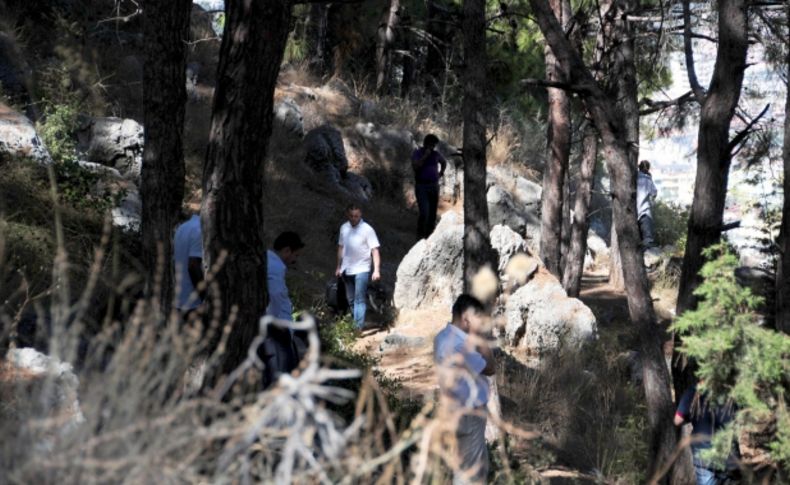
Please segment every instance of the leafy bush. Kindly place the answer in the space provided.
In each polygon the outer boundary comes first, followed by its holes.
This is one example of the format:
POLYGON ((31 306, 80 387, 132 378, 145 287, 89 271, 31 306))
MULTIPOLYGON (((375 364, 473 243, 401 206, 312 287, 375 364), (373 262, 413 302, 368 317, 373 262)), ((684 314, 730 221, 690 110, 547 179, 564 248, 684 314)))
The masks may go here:
POLYGON ((685 251, 689 213, 688 209, 679 205, 658 200, 653 203, 652 212, 654 223, 655 237, 656 241, 660 246, 671 245, 675 246, 679 255, 685 251))
POLYGON ((734 404, 738 410, 732 426, 713 436, 714 460, 725 460, 732 437, 753 429, 756 424, 774 421, 767 446, 774 461, 790 468, 790 422, 787 391, 790 386, 790 336, 760 326, 756 310, 763 299, 737 284, 734 271, 738 265, 738 260, 723 243, 706 248, 704 254, 709 260, 700 271, 705 281, 694 293, 702 298, 697 309, 685 313, 672 325, 671 330, 679 332, 683 338, 682 353, 698 363, 697 376, 701 382, 700 391, 705 392, 712 401, 720 405, 734 404))

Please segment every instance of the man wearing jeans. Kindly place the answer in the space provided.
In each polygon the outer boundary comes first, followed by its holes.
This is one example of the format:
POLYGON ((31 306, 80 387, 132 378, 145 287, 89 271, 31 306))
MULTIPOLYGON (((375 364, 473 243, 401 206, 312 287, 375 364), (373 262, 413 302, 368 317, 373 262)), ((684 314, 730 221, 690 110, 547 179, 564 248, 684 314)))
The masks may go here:
POLYGON ((376 281, 380 280, 380 266, 379 241, 375 232, 372 227, 362 220, 362 213, 360 208, 353 204, 347 207, 346 214, 348 221, 341 226, 338 243, 336 276, 342 276, 345 286, 347 298, 351 309, 355 325, 358 330, 362 330, 365 325, 366 301, 367 288, 369 280, 376 281), (371 275, 371 261, 374 269, 371 275))
POLYGON ((433 231, 436 222, 439 194, 439 180, 443 175, 446 168, 446 159, 436 150, 439 140, 434 134, 428 134, 424 139, 423 146, 412 153, 412 165, 415 175, 415 192, 419 213, 417 234, 419 239, 427 238, 433 231))
POLYGON ((457 447, 458 466, 454 471, 453 484, 485 483, 488 471, 489 460, 485 439, 486 417, 486 407, 489 396, 489 384, 486 376, 492 376, 495 372, 495 360, 490 347, 484 339, 484 308, 481 302, 470 295, 462 294, 457 299, 452 308, 452 321, 436 335, 434 342, 434 359, 437 365, 439 386, 443 396, 443 402, 448 405, 448 409, 459 416, 455 429, 455 435, 457 447))

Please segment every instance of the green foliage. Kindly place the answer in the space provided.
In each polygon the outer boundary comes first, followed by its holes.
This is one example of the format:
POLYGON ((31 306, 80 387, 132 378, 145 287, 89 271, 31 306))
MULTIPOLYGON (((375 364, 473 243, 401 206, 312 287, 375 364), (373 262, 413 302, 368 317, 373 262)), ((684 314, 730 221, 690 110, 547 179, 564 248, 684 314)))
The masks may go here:
POLYGON ((660 246, 671 245, 676 247, 677 253, 682 254, 685 250, 685 246, 688 226, 689 210, 679 205, 665 202, 660 200, 656 200, 653 205, 652 212, 654 223, 656 241, 660 246))
POLYGON ((739 260, 721 243, 705 250, 704 255, 710 261, 703 266, 701 273, 704 281, 695 292, 701 299, 697 309, 683 314, 670 328, 683 336, 682 353, 698 363, 697 377, 701 380, 700 390, 718 405, 735 404, 738 410, 731 430, 725 430, 714 437, 714 458, 721 460, 723 452, 729 450, 732 434, 747 430, 757 423, 774 420, 776 425, 768 445, 774 460, 790 467, 790 421, 787 416, 787 390, 790 383, 790 336, 760 326, 756 310, 763 301, 750 290, 737 285, 734 272, 739 260))
POLYGON ((67 162, 74 162, 77 158, 75 141, 73 135, 78 126, 78 118, 80 111, 80 105, 74 102, 66 103, 51 104, 47 106, 43 123, 38 124, 38 131, 51 156, 56 163, 67 162))

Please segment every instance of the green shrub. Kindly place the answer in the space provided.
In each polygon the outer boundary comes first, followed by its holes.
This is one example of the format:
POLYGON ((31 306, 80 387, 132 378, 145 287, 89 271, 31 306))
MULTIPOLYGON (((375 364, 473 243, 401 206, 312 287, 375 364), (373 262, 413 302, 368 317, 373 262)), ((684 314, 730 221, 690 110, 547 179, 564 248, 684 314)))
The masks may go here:
POLYGON ((78 127, 79 105, 75 102, 48 105, 45 111, 44 121, 38 124, 37 129, 53 160, 57 163, 77 161, 76 144, 73 135, 78 127))
POLYGON ((675 246, 679 254, 684 253, 689 213, 688 209, 676 204, 663 202, 658 200, 653 203, 652 212, 654 221, 655 237, 656 241, 660 246, 671 245, 675 246))
POLYGON ((732 426, 715 434, 713 441, 714 446, 712 460, 719 461, 725 459, 732 437, 754 428, 756 424, 774 421, 767 444, 773 460, 785 467, 790 467, 790 423, 787 391, 790 386, 790 336, 772 330, 759 325, 760 319, 756 312, 763 299, 737 284, 734 271, 738 265, 738 260, 723 243, 705 249, 704 256, 709 259, 700 272, 705 281, 695 292, 701 299, 697 309, 683 314, 670 328, 683 336, 682 353, 698 363, 697 377, 701 381, 700 390, 718 405, 735 404, 738 410, 732 426))

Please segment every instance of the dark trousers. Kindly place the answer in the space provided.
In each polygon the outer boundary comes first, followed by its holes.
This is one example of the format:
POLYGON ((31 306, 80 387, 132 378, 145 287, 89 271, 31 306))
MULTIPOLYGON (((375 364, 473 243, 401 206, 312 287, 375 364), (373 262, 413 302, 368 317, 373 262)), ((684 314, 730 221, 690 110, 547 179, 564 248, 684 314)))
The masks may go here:
POLYGON ((647 214, 639 217, 639 226, 643 249, 647 249, 656 246, 654 235, 654 228, 652 216, 647 214))
POLYGON ((279 328, 272 325, 268 329, 268 334, 264 341, 257 350, 258 356, 264 362, 263 377, 263 387, 267 388, 275 382, 281 373, 289 373, 299 365, 299 355, 294 336, 289 329, 279 328))
POLYGON ((432 183, 426 184, 418 183, 415 187, 415 193, 419 212, 417 233, 418 239, 427 238, 433 232, 436 222, 439 194, 439 187, 438 183, 432 183))

